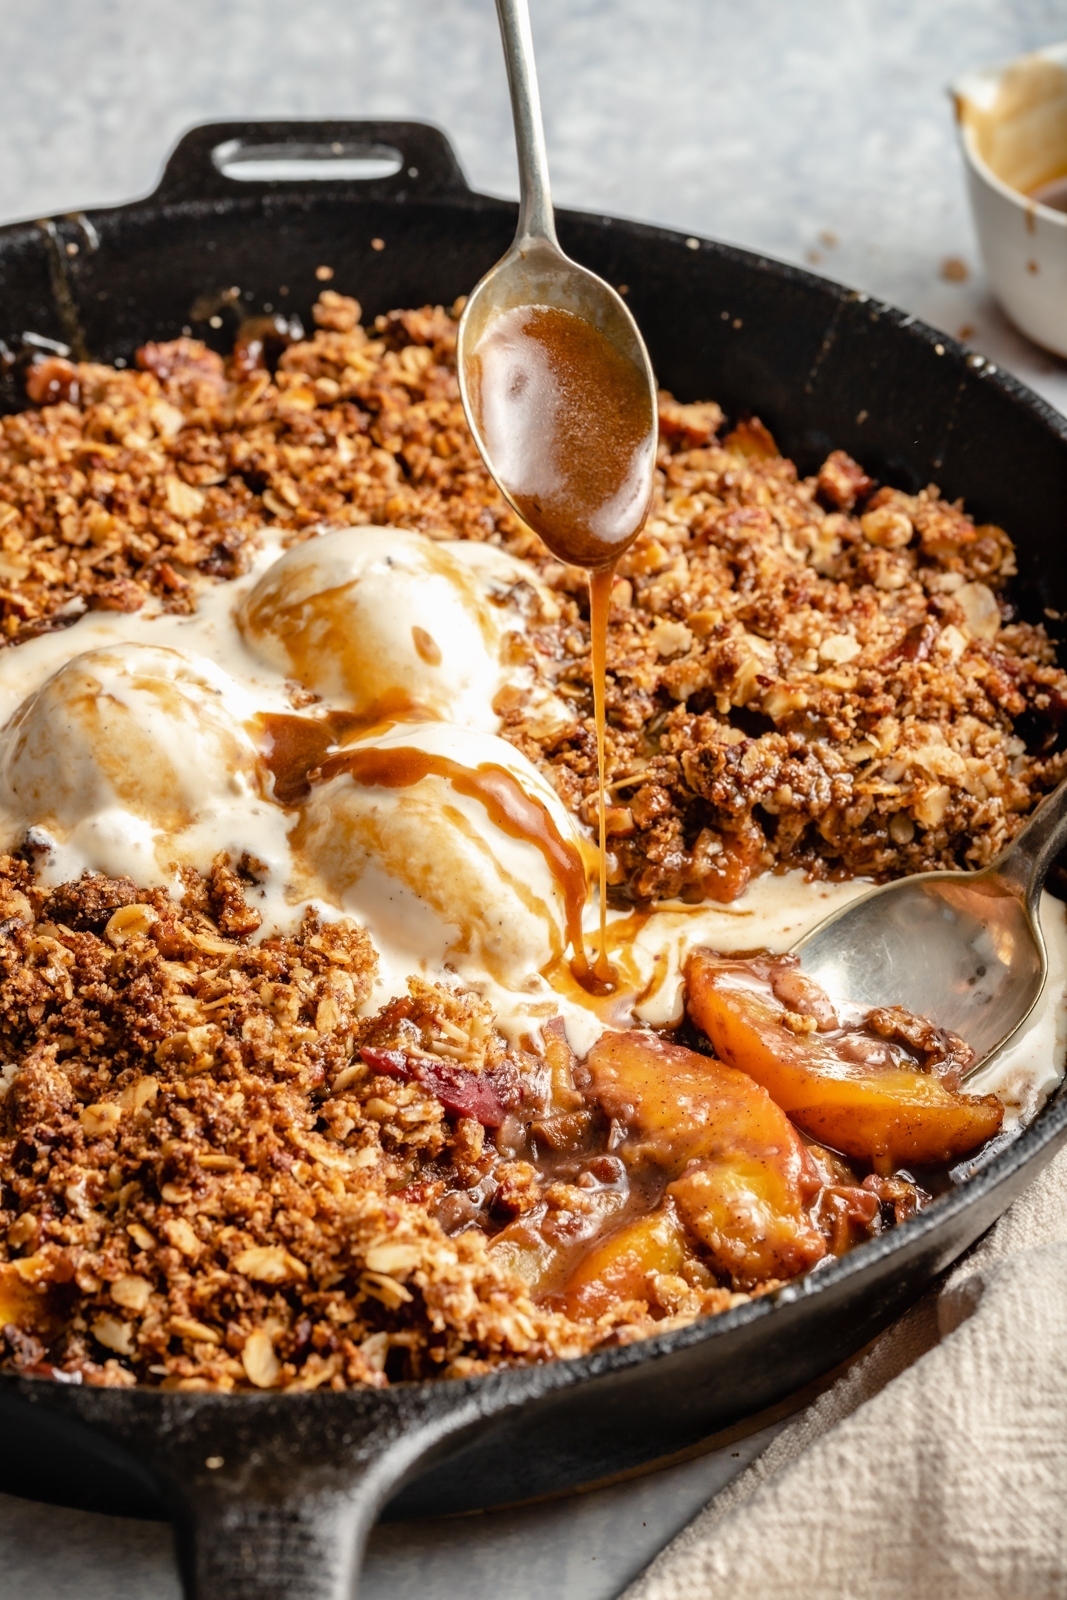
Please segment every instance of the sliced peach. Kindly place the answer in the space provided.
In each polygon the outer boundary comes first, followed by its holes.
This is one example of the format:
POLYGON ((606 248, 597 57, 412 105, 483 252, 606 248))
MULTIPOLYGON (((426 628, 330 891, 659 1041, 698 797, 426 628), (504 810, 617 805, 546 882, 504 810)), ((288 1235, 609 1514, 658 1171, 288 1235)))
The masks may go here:
POLYGON ((19 1263, 12 1262, 0 1265, 0 1327, 11 1323, 26 1331, 39 1329, 47 1325, 50 1319, 46 1300, 19 1270, 19 1263))
POLYGON ((563 1307, 571 1316, 598 1317, 619 1301, 647 1298, 649 1275, 656 1273, 677 1273, 687 1255, 685 1232, 672 1206, 668 1203, 622 1226, 598 1243, 586 1254, 568 1280, 563 1299, 563 1307))
POLYGON ((790 1204, 779 1173, 769 1171, 766 1160, 737 1156, 731 1161, 721 1159, 695 1166, 670 1185, 667 1191, 684 1223, 709 1253, 717 1268, 740 1288, 773 1278, 790 1278, 807 1269, 826 1253, 827 1243, 798 1205, 790 1204))
POLYGON ((725 1063, 666 1042, 651 1034, 635 1030, 604 1034, 587 1058, 595 1092, 606 1112, 629 1129, 619 1153, 632 1165, 652 1164, 673 1180, 668 1191, 684 1223, 709 1251, 716 1267, 741 1288, 771 1277, 792 1277, 810 1267, 826 1253, 826 1242, 807 1212, 820 1187, 820 1176, 796 1130, 766 1092, 748 1076, 725 1063))
POLYGON ((626 1202, 625 1191, 606 1187, 586 1191, 589 1209, 582 1216, 580 1229, 560 1229, 545 1227, 547 1208, 543 1203, 512 1222, 493 1238, 489 1248, 494 1260, 523 1279, 530 1293, 540 1296, 555 1292, 567 1281, 570 1263, 580 1255, 591 1237, 607 1228, 626 1202))
POLYGON ((995 1096, 969 1096, 949 1089, 937 1077, 920 1071, 848 1061, 835 1051, 834 1043, 817 1032, 797 1035, 784 1025, 785 1010, 769 993, 765 996, 737 962, 724 961, 706 950, 692 953, 687 968, 689 1014, 708 1036, 720 1057, 762 1085, 798 1126, 822 1142, 847 1155, 870 1162, 884 1173, 902 1165, 942 1163, 958 1158, 991 1137, 1001 1126, 1004 1110, 995 1096))
POLYGON ((541 1235, 536 1225, 540 1218, 535 1218, 532 1226, 529 1218, 520 1218, 494 1237, 490 1245, 492 1259, 522 1279, 531 1293, 541 1293, 559 1264, 559 1249, 541 1235))

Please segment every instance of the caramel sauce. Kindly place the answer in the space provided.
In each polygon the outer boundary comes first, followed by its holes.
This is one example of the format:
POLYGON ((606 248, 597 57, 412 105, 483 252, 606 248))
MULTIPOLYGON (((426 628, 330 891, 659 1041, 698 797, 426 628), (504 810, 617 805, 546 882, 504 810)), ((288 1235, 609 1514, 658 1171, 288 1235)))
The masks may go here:
POLYGON ((255 719, 264 738, 263 759, 274 780, 274 797, 282 806, 292 806, 307 798, 311 787, 309 775, 322 764, 330 750, 367 728, 367 719, 357 714, 334 710, 319 718, 283 713, 262 713, 255 719))
POLYGON ((246 380, 259 371, 272 371, 284 349, 304 335, 297 322, 295 329, 285 317, 277 314, 254 317, 243 320, 238 329, 231 360, 235 377, 240 381, 246 380))
POLYGON ((441 665, 443 658, 442 651, 430 633, 418 625, 413 625, 411 630, 413 642, 417 653, 422 660, 432 667, 441 665))
POLYGON ((647 513, 654 456, 655 415, 643 374, 591 323, 569 311, 543 306, 518 307, 495 318, 476 346, 471 396, 497 480, 520 514, 559 559, 593 570, 613 566, 636 535, 647 513))
POLYGON ((532 844, 539 850, 563 894, 567 934, 576 952, 582 952, 582 917, 587 891, 586 869, 576 846, 562 836, 549 810, 541 801, 527 794, 515 777, 504 768, 489 762, 471 769, 449 758, 409 747, 392 749, 362 748, 341 750, 323 760, 316 781, 326 782, 343 773, 365 787, 407 788, 432 775, 446 779, 457 792, 482 803, 492 822, 509 837, 532 844))
POLYGON ((472 402, 496 479, 521 516, 558 558, 590 572, 590 627, 599 788, 600 938, 596 962, 590 969, 581 940, 575 941, 575 975, 585 987, 603 992, 618 982, 607 949, 605 754, 606 643, 609 600, 615 566, 644 523, 651 497, 656 441, 656 415, 643 372, 621 354, 594 325, 570 311, 544 306, 525 306, 503 313, 492 322, 475 349, 472 377, 472 402))
POLYGON ((562 996, 593 1011, 606 1027, 623 1029, 635 1026, 635 1010, 662 982, 667 961, 666 951, 656 958, 651 975, 644 973, 632 954, 632 945, 654 912, 638 909, 606 926, 604 947, 612 975, 610 983, 598 983, 595 978, 579 961, 559 961, 547 975, 552 987, 562 996))
POLYGON ((1062 174, 1035 187, 1029 191, 1030 198, 1052 209, 1062 212, 1067 212, 1067 176, 1062 174))
POLYGON ((599 946, 593 974, 598 984, 613 987, 619 978, 608 954, 607 917, 607 848, 605 775, 606 771, 606 666, 607 628, 611 589, 615 570, 613 566, 591 572, 589 577, 590 609, 591 660, 597 756, 598 798, 599 940, 599 946))

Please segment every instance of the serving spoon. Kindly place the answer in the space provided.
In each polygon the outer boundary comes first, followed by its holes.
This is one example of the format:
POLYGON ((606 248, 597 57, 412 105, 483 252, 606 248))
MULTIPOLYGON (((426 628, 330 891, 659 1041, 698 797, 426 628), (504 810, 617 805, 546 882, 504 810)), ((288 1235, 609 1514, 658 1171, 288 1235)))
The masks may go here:
POLYGON ((656 416, 656 389, 649 356, 635 321, 619 294, 597 275, 568 258, 558 244, 551 199, 548 166, 527 0, 496 0, 513 112, 520 178, 520 201, 517 231, 510 249, 474 288, 464 308, 457 335, 457 365, 461 397, 469 425, 489 471, 515 510, 525 519, 530 513, 514 500, 503 462, 494 460, 475 398, 478 369, 477 347, 494 319, 519 307, 536 306, 568 311, 594 326, 633 370, 636 381, 648 388, 650 416, 656 416))
POLYGON ((575 947, 572 973, 591 992, 608 993, 618 981, 607 952, 606 739, 606 671, 608 610, 615 567, 644 524, 652 498, 658 434, 657 393, 648 353, 634 320, 620 296, 598 276, 569 259, 559 247, 554 222, 527 0, 496 0, 515 122, 520 178, 520 204, 516 237, 507 253, 476 286, 465 307, 458 330, 457 365, 461 397, 470 429, 490 475, 516 513, 560 560, 586 569, 589 576, 590 656, 597 752, 600 942, 592 964, 581 939, 575 947))
POLYGON ((1047 953, 1039 916, 1040 894, 1052 862, 1067 842, 1067 779, 1040 806, 1013 841, 990 866, 980 871, 939 871, 913 876, 873 889, 823 921, 792 948, 804 972, 820 984, 836 1004, 861 1007, 900 1006, 960 1035, 976 1053, 969 1077, 1019 1030, 1037 1003, 1047 975, 1047 953))

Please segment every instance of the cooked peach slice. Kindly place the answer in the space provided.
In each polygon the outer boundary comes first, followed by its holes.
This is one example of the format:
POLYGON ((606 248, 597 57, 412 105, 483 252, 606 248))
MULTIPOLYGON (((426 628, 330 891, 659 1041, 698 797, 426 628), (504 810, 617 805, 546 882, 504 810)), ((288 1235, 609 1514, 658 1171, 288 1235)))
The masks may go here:
POLYGON ((560 1249, 541 1235, 536 1225, 539 1219, 535 1217, 532 1222, 526 1218, 520 1218, 496 1235, 491 1242, 490 1248, 494 1261, 520 1277, 532 1293, 542 1293, 559 1264, 560 1249))
POLYGON ((662 1170, 671 1182, 668 1193, 684 1223, 709 1251, 715 1266, 741 1288, 774 1277, 790 1278, 810 1267, 826 1253, 826 1242, 807 1212, 820 1187, 820 1175, 798 1134, 768 1094, 747 1075, 724 1063, 666 1042, 651 1033, 633 1031, 604 1033, 587 1058, 595 1092, 606 1112, 629 1130, 619 1152, 631 1165, 650 1164, 662 1170))
POLYGON ((927 1165, 956 1159, 988 1139, 1000 1128, 1004 1110, 995 1096, 969 1096, 952 1090, 933 1074, 900 1066, 845 1059, 832 1040, 815 1031, 796 1033, 785 1025, 786 1009, 775 1000, 768 986, 765 993, 744 964, 721 959, 706 950, 693 952, 687 965, 688 1005, 691 1017, 708 1036, 720 1058, 761 1084, 796 1124, 818 1140, 847 1155, 869 1161, 882 1173, 909 1164, 927 1165))
POLYGON ((781 1187, 758 1158, 736 1157, 695 1166, 670 1185, 667 1191, 684 1223, 705 1248, 719 1271, 728 1275, 734 1286, 745 1287, 770 1278, 789 1278, 807 1269, 827 1252, 826 1241, 806 1216, 800 1223, 799 1208, 782 1209, 781 1187))
POLYGON ((687 1255, 685 1232, 672 1205, 668 1203, 619 1228, 597 1244, 586 1254, 568 1280, 562 1306, 572 1316, 599 1317, 616 1302, 647 1298, 649 1276, 658 1273, 677 1273, 687 1255))
POLYGON ((540 1295, 555 1292, 567 1281, 570 1264, 593 1236, 603 1233, 626 1202, 626 1188, 604 1186, 583 1190, 586 1206, 580 1218, 572 1217, 570 1225, 554 1226, 552 1217, 543 1203, 520 1216, 492 1239, 489 1247, 493 1259, 522 1278, 531 1294, 540 1295))
POLYGON ((11 1323, 23 1330, 35 1330, 46 1326, 49 1321, 47 1302, 43 1296, 19 1269, 20 1262, 11 1262, 0 1265, 0 1327, 11 1323))

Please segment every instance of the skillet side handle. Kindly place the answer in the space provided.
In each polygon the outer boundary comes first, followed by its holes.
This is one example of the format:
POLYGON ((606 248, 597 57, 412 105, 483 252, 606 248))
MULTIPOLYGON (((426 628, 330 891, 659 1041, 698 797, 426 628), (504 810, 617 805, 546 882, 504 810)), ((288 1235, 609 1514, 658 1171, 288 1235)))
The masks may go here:
POLYGON ((186 1600, 348 1600, 354 1595, 367 1534, 388 1495, 449 1440, 513 1402, 514 1389, 459 1381, 380 1390, 233 1398, 223 1395, 181 1397, 201 1403, 174 1406, 166 1426, 140 1438, 141 1452, 162 1484, 176 1529, 179 1562, 186 1600))
POLYGON ((177 1522, 179 1562, 186 1600, 348 1600, 355 1595, 363 1547, 378 1507, 367 1505, 356 1481, 344 1492, 304 1496, 287 1501, 249 1500, 222 1492, 190 1498, 177 1522))
POLYGON ((448 135, 431 124, 412 121, 359 119, 334 121, 308 120, 223 122, 199 125, 183 135, 170 154, 159 184, 150 201, 151 205, 243 196, 279 195, 292 191, 312 193, 343 190, 367 199, 429 199, 470 195, 471 191, 448 135), (379 178, 313 180, 296 176, 265 181, 237 181, 222 170, 229 156, 288 158, 298 163, 303 156, 333 151, 372 155, 393 151, 401 162, 396 174, 379 178))

